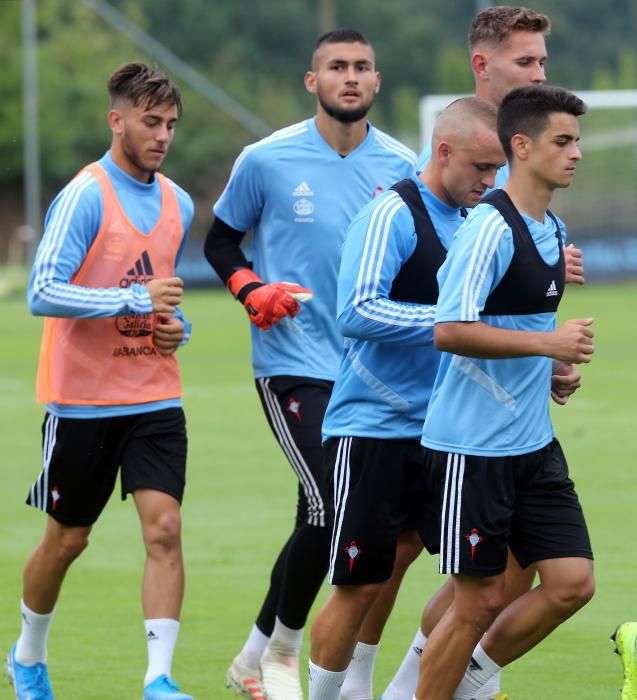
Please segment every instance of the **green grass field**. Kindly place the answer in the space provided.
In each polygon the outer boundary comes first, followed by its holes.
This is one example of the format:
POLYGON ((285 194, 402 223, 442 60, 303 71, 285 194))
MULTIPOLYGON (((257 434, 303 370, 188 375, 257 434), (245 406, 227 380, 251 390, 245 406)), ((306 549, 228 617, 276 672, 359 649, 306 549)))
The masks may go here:
MULTIPOLYGON (((248 326, 240 307, 224 291, 188 293, 183 309, 195 325, 192 342, 180 352, 190 439, 189 478, 183 513, 187 584, 180 639, 173 670, 178 681, 199 700, 232 698, 224 688, 225 670, 252 624, 266 587, 272 561, 291 528, 296 483, 263 418, 249 368, 248 326)), ((637 573, 634 520, 637 493, 632 435, 637 429, 637 393, 635 309, 637 285, 624 284, 569 289, 562 306, 561 318, 595 316, 596 352, 592 364, 584 368, 584 386, 567 407, 554 409, 554 419, 588 518, 596 557, 597 593, 592 602, 537 649, 505 670, 504 687, 511 700, 607 700, 620 697, 621 665, 611 651, 610 634, 618 623, 637 618, 637 573)), ((145 644, 139 597, 143 551, 133 504, 114 497, 93 532, 90 546, 69 572, 51 631, 49 661, 56 698, 63 700, 103 700, 139 698, 145 665, 145 644)), ((8 324, 7 341, 0 351, 0 418, 2 441, 0 472, 0 653, 5 654, 18 634, 22 565, 42 532, 44 515, 23 505, 25 496, 40 467, 40 427, 43 410, 35 404, 33 389, 41 321, 31 318, 21 297, 0 300, 3 321, 8 324)), ((424 555, 410 570, 384 638, 378 658, 375 687, 380 694, 396 668, 415 631, 424 601, 442 583, 434 560, 424 555)), ((0 700, 13 697, 10 687, 0 683, 0 700)))

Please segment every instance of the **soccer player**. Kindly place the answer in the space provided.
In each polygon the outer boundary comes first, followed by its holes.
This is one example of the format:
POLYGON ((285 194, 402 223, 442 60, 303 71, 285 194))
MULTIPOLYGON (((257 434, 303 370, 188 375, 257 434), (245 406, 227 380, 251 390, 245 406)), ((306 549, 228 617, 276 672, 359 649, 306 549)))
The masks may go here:
MULTIPOLYGON (((547 55, 545 38, 550 32, 550 18, 529 8, 503 5, 484 8, 474 17, 468 33, 468 47, 477 96, 497 107, 511 89, 530 84, 544 84, 547 55)), ((416 686, 420 658, 427 634, 433 627, 452 599, 452 586, 448 583, 427 605, 423 614, 422 623, 407 651, 400 667, 382 695, 383 700, 402 700, 411 698, 416 686)), ((377 645, 397 590, 398 578, 396 575, 366 619, 361 635, 361 641, 377 645)), ((510 558, 508 570, 507 596, 514 598, 530 589, 536 572, 532 566, 522 571, 514 558, 510 558)), ((564 248, 566 282, 582 284, 585 280, 581 250, 570 244, 564 248)), ((406 569, 417 554, 419 542, 404 540, 397 559, 397 570, 406 569)), ((485 698, 498 697, 500 678, 495 676, 485 690, 485 698)), ((496 175, 496 186, 501 187, 506 183, 510 168, 505 164, 496 175)), ((427 144, 420 156, 418 167, 423 168, 431 156, 431 145, 427 144)), ((354 658, 358 667, 366 664, 365 648, 356 650, 354 658)))
POLYGON ((494 191, 473 209, 456 236, 438 276, 440 287, 434 333, 436 347, 444 352, 423 429, 426 462, 439 489, 441 504, 440 572, 453 575, 454 601, 427 640, 421 661, 416 700, 468 700, 495 672, 533 647, 593 597, 594 585, 591 547, 583 513, 548 413, 554 375, 569 371, 572 364, 589 362, 593 351, 591 318, 569 320, 556 328, 556 312, 564 287, 564 224, 547 210, 555 189, 570 186, 580 157, 578 117, 586 111, 583 101, 562 88, 535 85, 515 89, 504 98, 498 114, 498 133, 510 165, 510 177, 504 189, 494 191), (541 583, 502 610, 508 546, 522 567, 535 563, 541 583))
POLYGON ((169 148, 181 110, 180 90, 161 72, 140 63, 129 63, 116 70, 107 81, 112 104, 108 117, 112 135, 111 149, 98 161, 87 166, 58 194, 47 213, 44 235, 38 249, 28 287, 30 312, 45 317, 37 383, 38 400, 47 405, 43 428, 43 468, 26 499, 28 504, 48 514, 44 536, 26 563, 23 580, 22 631, 7 660, 6 670, 19 700, 51 700, 53 696, 47 669, 47 638, 59 593, 69 566, 87 546, 91 529, 112 493, 120 467, 122 499, 131 493, 139 516, 146 553, 142 593, 149 661, 144 683, 143 700, 193 700, 172 681, 171 664, 178 633, 184 581, 180 528, 180 505, 185 485, 186 435, 176 351, 190 333, 178 308, 184 283, 174 273, 194 213, 191 198, 173 182, 158 173, 169 148))
MULTIPOLYGON (((545 68, 547 57, 545 37, 549 34, 551 26, 549 17, 528 8, 502 5, 485 8, 476 15, 469 29, 468 44, 470 63, 475 83, 475 95, 498 107, 506 94, 512 89, 530 84, 542 84, 546 81, 545 68)), ((584 283, 581 251, 570 244, 565 250, 566 282, 584 283)), ((507 163, 496 176, 496 187, 503 187, 510 173, 507 163)), ((428 143, 419 157, 418 169, 422 168, 430 156, 432 147, 428 143)))
POLYGON ((238 157, 225 190, 214 207, 215 216, 205 244, 205 255, 233 295, 243 304, 252 323, 252 359, 257 389, 268 421, 299 482, 296 524, 273 566, 268 593, 246 643, 228 670, 228 686, 249 699, 264 691, 269 700, 295 700, 302 697, 298 665, 304 625, 313 602, 327 572, 331 530, 321 440, 321 426, 342 353, 343 340, 336 323, 336 286, 341 247, 349 221, 369 199, 414 171, 416 154, 370 124, 366 116, 381 85, 372 47, 364 36, 353 29, 340 29, 325 34, 317 42, 305 80, 306 89, 317 97, 317 116, 280 130, 247 148, 238 157), (239 246, 246 231, 253 230, 253 269, 239 246), (300 310, 299 298, 307 300, 311 292, 314 297, 300 310))
MULTIPOLYGON (((338 287, 338 318, 340 330, 348 340, 348 349, 341 364, 323 426, 328 467, 333 474, 335 505, 329 575, 334 588, 313 622, 310 661, 310 700, 337 700, 365 616, 393 572, 397 540, 405 530, 417 527, 430 552, 438 551, 438 521, 420 445, 421 432, 440 356, 433 346, 433 323, 438 292, 436 273, 465 214, 494 183, 495 174, 505 159, 496 131, 496 108, 477 97, 466 97, 454 102, 438 116, 433 136, 434 154, 422 172, 400 182, 361 210, 350 225, 342 256, 338 287)), ((371 682, 366 695, 358 694, 354 697, 371 697, 371 682)))

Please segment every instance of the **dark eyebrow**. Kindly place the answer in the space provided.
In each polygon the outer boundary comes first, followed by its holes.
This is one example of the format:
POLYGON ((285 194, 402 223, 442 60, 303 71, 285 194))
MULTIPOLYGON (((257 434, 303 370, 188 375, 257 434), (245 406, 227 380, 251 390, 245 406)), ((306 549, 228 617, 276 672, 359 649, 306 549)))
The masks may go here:
POLYGON ((344 59, 339 58, 335 58, 328 61, 328 65, 346 65, 350 63, 357 65, 362 65, 360 64, 368 65, 372 66, 372 61, 368 59, 357 59, 353 61, 348 61, 344 59))

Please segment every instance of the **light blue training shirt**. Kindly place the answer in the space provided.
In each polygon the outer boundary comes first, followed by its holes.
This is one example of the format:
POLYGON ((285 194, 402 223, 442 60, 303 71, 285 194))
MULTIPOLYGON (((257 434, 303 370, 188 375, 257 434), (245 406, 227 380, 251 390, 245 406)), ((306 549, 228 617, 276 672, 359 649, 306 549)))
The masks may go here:
POLYGON ((253 230, 253 270, 266 282, 294 282, 310 289, 314 295, 293 321, 287 319, 265 332, 251 325, 253 369, 256 377, 289 375, 329 380, 335 379, 342 352, 343 340, 336 323, 336 293, 338 269, 343 241, 350 221, 363 205, 395 182, 409 176, 414 171, 416 155, 399 142, 371 125, 363 142, 344 158, 325 142, 316 127, 315 117, 275 132, 268 137, 245 148, 235 162, 228 184, 213 209, 215 215, 231 227, 242 232, 253 230))
MULTIPOLYGON (((507 359, 479 359, 442 352, 440 366, 423 429, 422 445, 439 451, 482 456, 508 456, 528 453, 540 449, 551 441, 554 435, 549 413, 550 378, 552 373, 552 360, 546 357, 527 357, 507 359)), ((556 327, 555 313, 481 316, 487 298, 504 276, 512 260, 514 249, 511 229, 497 210, 489 204, 481 203, 472 209, 465 223, 459 229, 437 276, 440 290, 435 323, 482 321, 496 327, 526 331, 550 332, 556 327)), ((539 254, 547 265, 556 265, 559 251, 554 222, 547 214, 541 223, 522 214, 539 254)), ((562 240, 566 241, 565 225, 558 219, 562 240)))
MULTIPOLYGON (((433 326, 436 307, 397 301, 389 298, 392 285, 404 264, 411 258, 417 243, 414 219, 406 203, 396 192, 390 190, 363 208, 350 225, 343 250, 338 281, 338 327, 348 341, 323 423, 323 438, 353 436, 386 439, 419 439, 440 356, 433 346, 433 326)), ((417 177, 413 176, 439 239, 446 250, 454 234, 464 220, 459 210, 441 201, 417 177)))

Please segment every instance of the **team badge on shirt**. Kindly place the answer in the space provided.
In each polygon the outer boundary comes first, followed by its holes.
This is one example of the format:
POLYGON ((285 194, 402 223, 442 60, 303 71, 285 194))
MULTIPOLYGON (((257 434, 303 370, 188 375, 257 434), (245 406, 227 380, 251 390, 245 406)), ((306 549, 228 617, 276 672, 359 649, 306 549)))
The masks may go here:
POLYGON ((306 181, 302 181, 292 192, 292 196, 296 198, 292 206, 295 216, 294 221, 298 223, 310 223, 314 221, 312 215, 315 209, 314 204, 308 197, 314 196, 314 193, 306 181))

